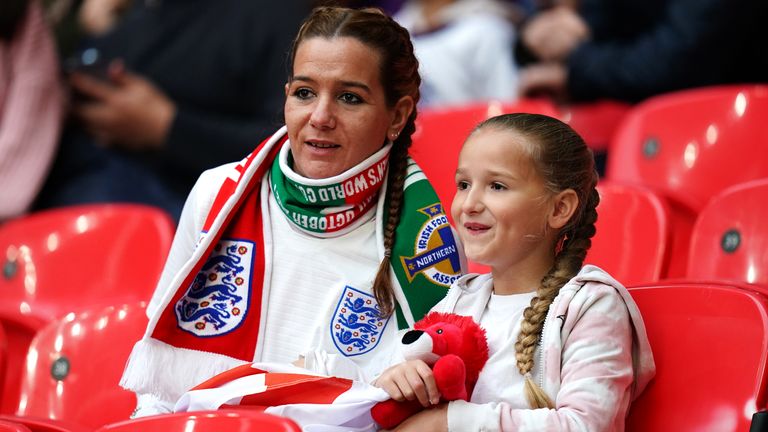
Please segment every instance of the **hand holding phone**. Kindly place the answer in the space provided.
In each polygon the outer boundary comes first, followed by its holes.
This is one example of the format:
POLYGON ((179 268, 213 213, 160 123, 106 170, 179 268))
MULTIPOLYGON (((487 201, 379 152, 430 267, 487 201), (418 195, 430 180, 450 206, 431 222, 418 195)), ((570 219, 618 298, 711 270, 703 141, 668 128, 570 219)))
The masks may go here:
POLYGON ((106 59, 102 53, 96 48, 88 48, 76 53, 64 61, 63 69, 66 74, 70 75, 73 73, 83 73, 100 79, 106 81, 110 81, 109 74, 109 69, 110 61, 106 59))

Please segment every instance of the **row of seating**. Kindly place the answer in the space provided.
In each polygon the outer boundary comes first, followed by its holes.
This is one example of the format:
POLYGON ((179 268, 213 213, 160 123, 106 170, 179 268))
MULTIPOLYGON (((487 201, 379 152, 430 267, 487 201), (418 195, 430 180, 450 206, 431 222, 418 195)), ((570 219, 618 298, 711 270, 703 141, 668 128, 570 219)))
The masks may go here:
MULTIPOLYGON (((768 373, 768 291, 751 289, 744 285, 722 282, 668 282, 631 288, 630 292, 640 308, 654 353, 657 367, 657 376, 631 408, 627 429, 637 431, 661 430, 690 431, 747 431, 754 415, 766 408, 768 373)), ((175 431, 183 429, 171 427, 180 419, 185 418, 195 424, 204 421, 212 425, 188 430, 244 430, 233 425, 231 429, 221 418, 201 416, 197 421, 178 415, 163 419, 125 421, 135 405, 135 396, 117 386, 128 353, 146 325, 144 302, 91 310, 56 320, 38 333, 31 345, 23 378, 22 399, 16 416, 0 416, 0 420, 37 424, 32 430, 55 430, 59 432, 153 430, 175 431)), ((275 423, 272 429, 263 424, 255 430, 294 430, 277 428, 292 422, 275 423)))
MULTIPOLYGON (((604 268, 629 285, 643 313, 659 369, 656 380, 632 409, 629 426, 638 430, 696 430, 744 430, 754 412, 765 413, 766 360, 768 259, 762 251, 768 236, 759 223, 768 190, 765 155, 754 152, 755 142, 765 142, 765 132, 743 132, 742 138, 753 137, 749 149, 733 144, 734 156, 728 148, 734 130, 754 122, 768 86, 730 86, 671 94, 665 103, 687 113, 696 107, 681 108, 678 97, 696 96, 694 105, 708 106, 698 93, 730 99, 726 116, 697 122, 689 118, 679 122, 669 113, 649 123, 667 121, 666 128, 653 129, 635 117, 645 118, 644 110, 656 111, 653 99, 627 112, 615 137, 628 136, 627 130, 646 129, 625 146, 647 149, 638 163, 609 152, 609 167, 620 163, 637 164, 637 169, 609 169, 607 178, 601 180, 598 232, 587 260, 604 268), (686 184, 699 188, 690 195, 703 202, 698 207, 683 199, 686 184), (724 161, 726 157, 737 158, 744 167, 724 161), (728 170, 712 168, 718 158, 728 170), (687 281, 670 282, 669 277, 686 277, 687 281), (673 138, 670 127, 686 138, 673 138), (715 172, 728 178, 711 180, 715 172), (697 380, 698 388, 685 380, 697 380), (701 282, 716 277, 720 282, 701 282), (668 156, 678 164, 664 162, 668 156)), ((145 308, 169 248, 173 232, 172 222, 160 210, 134 205, 102 205, 63 209, 29 216, 0 226, 0 249, 3 271, 0 288, 6 295, 0 307, 0 412, 40 422, 30 430, 44 430, 45 418, 64 423, 62 431, 91 430, 126 418, 135 404, 134 396, 116 386, 129 350, 146 326, 145 308)), ((459 147, 469 130, 485 117, 503 112, 524 111, 563 116, 563 112, 539 101, 523 101, 513 106, 490 104, 480 114, 475 108, 442 113, 422 113, 412 152, 447 204, 454 195, 453 174, 459 147)), ((564 120, 583 125, 590 125, 574 110, 564 120)), ((621 108, 605 107, 615 121, 621 108)), ((610 146, 612 152, 622 144, 615 140, 610 146)), ((21 420, 0 419, 0 432, 6 422, 21 420)), ((594 136, 606 136, 609 126, 594 136)))
MULTIPOLYGON (((612 133, 607 155, 606 175, 603 179, 603 203, 599 216, 605 218, 612 218, 607 200, 629 200, 612 196, 616 187, 607 183, 646 188, 659 197, 667 215, 669 238, 657 247, 664 249, 664 261, 659 276, 652 279, 636 279, 634 274, 614 273, 618 278, 630 284, 686 275, 689 262, 692 230, 700 213, 711 199, 728 188, 746 182, 768 177, 768 153, 759 150, 768 140, 768 129, 763 127, 763 121, 768 115, 768 85, 761 84, 716 86, 675 92, 652 98, 623 112, 621 107, 596 104, 594 109, 572 110, 565 112, 539 100, 524 100, 514 104, 491 104, 447 111, 428 111, 420 114, 412 152, 444 202, 451 202, 456 189, 453 180, 459 150, 465 137, 477 122, 494 115, 512 112, 532 112, 554 116, 571 123, 584 137, 612 133), (601 133, 589 134, 596 127, 601 133)), ((625 241, 624 237, 602 239, 599 232, 592 254, 602 258, 616 256, 636 262, 627 252, 634 244, 617 244, 618 239, 625 241)), ((654 218, 659 209, 646 192, 632 192, 646 197, 636 199, 646 201, 646 206, 654 206, 646 216, 654 218)), ((486 270, 481 266, 471 265, 474 270, 486 270)), ((635 219, 633 223, 648 224, 635 219)))

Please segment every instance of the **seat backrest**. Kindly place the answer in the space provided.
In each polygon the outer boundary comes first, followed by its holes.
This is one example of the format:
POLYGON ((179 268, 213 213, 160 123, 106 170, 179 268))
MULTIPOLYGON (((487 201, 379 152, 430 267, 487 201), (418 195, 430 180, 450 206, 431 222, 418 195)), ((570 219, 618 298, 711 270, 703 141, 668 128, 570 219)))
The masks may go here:
POLYGON ((768 114, 768 85, 748 85, 744 84, 707 87, 669 93, 651 98, 631 109, 617 129, 607 157, 606 178, 615 181, 640 183, 657 190, 669 199, 673 223, 672 260, 668 276, 681 276, 685 273, 690 232, 697 214, 712 197, 729 186, 753 179, 768 177, 768 153, 762 150, 768 143, 768 128, 763 127, 768 114))
POLYGON ((565 105, 559 107, 559 118, 573 128, 584 140, 590 148, 597 152, 607 151, 617 127, 633 106, 628 103, 610 100, 599 100, 594 102, 584 102, 565 105))
POLYGON ((598 185, 600 200, 597 211, 596 233, 592 240, 592 245, 585 259, 585 263, 597 265, 607 271, 618 280, 627 286, 658 281, 661 277, 667 256, 670 234, 668 209, 665 201, 650 189, 637 185, 601 181, 598 185))
POLYGON ((9 338, 9 374, 3 390, 0 412, 13 412, 8 409, 18 403, 10 397, 18 394, 21 363, 32 335, 51 320, 93 306, 144 300, 149 300, 159 277, 172 240, 175 228, 170 218, 158 208, 131 204, 101 204, 68 207, 35 213, 7 222, 0 227, 0 258, 2 269, 0 284, 3 300, 0 304, 0 322, 5 322, 9 338))
POLYGON ((204 411, 188 413, 179 413, 139 418, 111 424, 98 429, 97 432, 132 432, 136 431, 149 432, 165 432, 174 431, 195 432, 218 432, 222 431, 243 432, 249 431, 270 432, 300 432, 301 428, 293 421, 289 419, 257 411, 245 410, 220 410, 218 411, 204 411))
POLYGON ((725 279, 768 286, 768 226, 765 219, 768 214, 768 178, 743 183, 727 189, 712 199, 699 215, 693 229, 690 249, 688 257, 687 277, 701 279, 725 279))
POLYGON ((766 408, 766 394, 768 355, 768 298, 762 293, 750 290, 747 285, 703 283, 663 283, 631 288, 630 293, 640 308, 652 348, 657 369, 655 378, 632 405, 627 424, 629 431, 744 431, 748 430, 753 412, 766 408))
POLYGON ((768 130, 764 126, 768 111, 768 85, 730 85, 701 88, 671 93, 651 98, 635 107, 627 114, 614 137, 608 161, 606 176, 610 179, 642 183, 658 188, 695 211, 701 210, 711 197, 729 186, 753 179, 768 177, 768 153, 762 150, 768 142, 768 130))
POLYGON ((0 432, 33 432, 28 427, 20 423, 11 422, 11 421, 0 420, 0 432))
POLYGON ((23 416, 42 417, 79 424, 93 428, 128 418, 136 405, 136 399, 134 394, 121 388, 118 384, 128 357, 135 342, 140 339, 147 325, 146 302, 139 302, 98 308, 68 315, 52 322, 37 333, 30 345, 22 378, 20 401, 16 415, 23 416))

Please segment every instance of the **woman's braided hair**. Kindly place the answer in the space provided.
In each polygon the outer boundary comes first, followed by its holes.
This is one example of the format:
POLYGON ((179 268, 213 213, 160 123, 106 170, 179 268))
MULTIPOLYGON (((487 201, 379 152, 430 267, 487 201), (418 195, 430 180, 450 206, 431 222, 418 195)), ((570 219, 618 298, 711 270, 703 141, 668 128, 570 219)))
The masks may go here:
MULTIPOLYGON (((381 309, 381 316, 390 317, 394 310, 394 294, 390 277, 389 261, 396 234, 395 230, 399 222, 404 192, 404 183, 408 162, 408 150, 412 142, 411 136, 415 131, 415 121, 417 114, 415 106, 420 97, 419 88, 421 80, 418 70, 419 65, 414 53, 409 33, 402 27, 380 10, 373 8, 355 9, 325 6, 316 8, 304 22, 293 44, 290 56, 290 64, 289 79, 293 72, 292 68, 298 46, 305 40, 316 37, 331 39, 337 37, 351 37, 378 52, 380 57, 380 77, 384 90, 388 106, 393 107, 404 96, 412 96, 414 103, 414 108, 407 121, 405 126, 393 143, 389 159, 389 173, 387 181, 388 209, 384 221, 384 242, 385 256, 379 266, 373 285, 374 294, 381 309)), ((382 136, 382 145, 386 138, 382 136)))
POLYGON ((534 361, 535 348, 539 344, 545 318, 550 306, 562 287, 580 271, 594 235, 597 216, 596 208, 600 200, 596 187, 598 178, 592 152, 581 137, 570 127, 557 119, 537 114, 516 113, 498 116, 484 121, 475 130, 490 128, 501 130, 510 130, 527 138, 530 142, 531 158, 538 174, 544 179, 547 190, 554 194, 570 188, 576 192, 579 202, 578 207, 566 225, 560 231, 556 241, 563 246, 557 250, 553 265, 543 278, 529 306, 524 310, 520 333, 515 346, 518 371, 525 377, 525 394, 532 408, 553 408, 554 404, 539 385, 535 384, 531 377, 534 361))

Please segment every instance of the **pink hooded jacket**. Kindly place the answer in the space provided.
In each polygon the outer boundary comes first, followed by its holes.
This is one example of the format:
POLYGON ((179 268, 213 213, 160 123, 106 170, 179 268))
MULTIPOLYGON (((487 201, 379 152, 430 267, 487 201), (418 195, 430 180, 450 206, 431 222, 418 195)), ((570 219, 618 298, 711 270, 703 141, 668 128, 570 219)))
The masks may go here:
MULTIPOLYGON (((449 431, 623 431, 626 417, 631 403, 644 389, 655 373, 654 361, 640 312, 626 288, 598 267, 587 265, 561 289, 551 306, 544 323, 541 342, 535 353, 534 376, 540 377, 539 384, 555 403, 555 409, 532 409, 528 407, 514 406, 504 402, 481 404, 461 401, 451 402, 448 411, 449 431), (617 355, 615 334, 627 334, 626 325, 630 325, 633 342, 631 356, 617 355)), ((491 275, 465 275, 454 284, 445 298, 433 310, 473 316, 478 323, 492 292, 491 275)), ((514 366, 514 359, 510 359, 511 373, 518 373, 514 366)))

